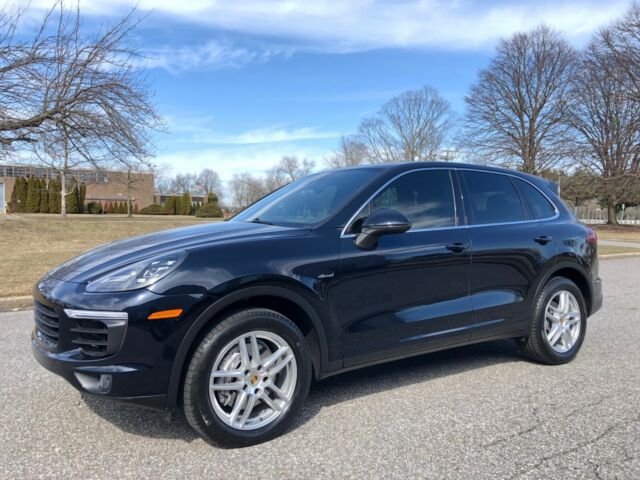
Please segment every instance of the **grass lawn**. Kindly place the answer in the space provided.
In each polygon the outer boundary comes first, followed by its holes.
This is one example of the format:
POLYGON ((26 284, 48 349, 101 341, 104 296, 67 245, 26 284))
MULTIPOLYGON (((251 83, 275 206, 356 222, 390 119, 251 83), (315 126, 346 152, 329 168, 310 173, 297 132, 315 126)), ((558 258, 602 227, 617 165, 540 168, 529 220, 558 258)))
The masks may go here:
POLYGON ((627 253, 636 253, 640 254, 640 250, 639 248, 619 246, 599 245, 598 248, 598 255, 605 255, 627 253))
POLYGON ((0 256, 2 264, 0 287, 0 298, 25 296, 30 295, 32 286, 39 277, 53 267, 95 246, 115 240, 161 230, 210 221, 212 220, 183 216, 138 216, 131 218, 121 215, 70 215, 66 221, 55 215, 45 215, 31 214, 18 217, 0 215, 0 256))
POLYGON ((618 226, 600 225, 588 225, 595 230, 599 239, 635 242, 640 242, 640 225, 622 225, 618 226))

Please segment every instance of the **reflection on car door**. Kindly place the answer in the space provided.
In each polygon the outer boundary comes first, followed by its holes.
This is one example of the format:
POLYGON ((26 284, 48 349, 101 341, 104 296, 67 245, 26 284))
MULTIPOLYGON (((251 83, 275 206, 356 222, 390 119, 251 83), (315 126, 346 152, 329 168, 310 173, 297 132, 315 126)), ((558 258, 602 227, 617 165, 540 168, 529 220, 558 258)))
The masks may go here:
POLYGON ((469 239, 457 210, 455 180, 448 169, 426 169, 403 174, 379 191, 354 219, 353 226, 340 241, 340 280, 332 301, 333 313, 343 326, 344 366, 407 354, 412 352, 463 341, 469 338, 468 324, 472 320, 468 286, 470 261, 469 239), (378 208, 391 208, 399 210, 412 222, 409 232, 381 237, 376 248, 368 251, 358 249, 353 240, 362 219, 378 208))

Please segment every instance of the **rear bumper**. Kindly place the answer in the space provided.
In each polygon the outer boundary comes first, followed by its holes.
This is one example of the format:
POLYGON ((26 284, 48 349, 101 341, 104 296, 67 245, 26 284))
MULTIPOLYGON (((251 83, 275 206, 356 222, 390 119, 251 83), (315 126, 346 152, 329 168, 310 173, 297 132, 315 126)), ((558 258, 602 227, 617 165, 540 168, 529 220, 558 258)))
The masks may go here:
POLYGON ((592 294, 590 310, 589 315, 592 315, 598 311, 602 307, 603 303, 603 299, 602 282, 601 278, 598 277, 593 283, 592 288, 592 294))

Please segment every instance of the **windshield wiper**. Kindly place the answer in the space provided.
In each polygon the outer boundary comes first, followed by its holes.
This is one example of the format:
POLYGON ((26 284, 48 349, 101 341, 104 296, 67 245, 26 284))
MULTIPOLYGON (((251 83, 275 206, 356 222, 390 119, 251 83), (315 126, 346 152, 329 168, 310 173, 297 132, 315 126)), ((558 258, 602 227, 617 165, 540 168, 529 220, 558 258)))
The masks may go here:
POLYGON ((257 217, 250 221, 253 223, 255 223, 267 225, 274 225, 274 223, 273 223, 259 219, 257 217))

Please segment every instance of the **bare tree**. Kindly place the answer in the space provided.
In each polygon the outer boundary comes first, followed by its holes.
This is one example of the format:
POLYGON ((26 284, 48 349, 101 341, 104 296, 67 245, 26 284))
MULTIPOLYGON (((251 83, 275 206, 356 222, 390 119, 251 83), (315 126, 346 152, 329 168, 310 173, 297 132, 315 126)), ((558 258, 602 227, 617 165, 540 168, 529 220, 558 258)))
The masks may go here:
POLYGON ((453 124, 453 117, 449 103, 432 87, 426 86, 419 90, 408 91, 388 101, 375 116, 364 120, 359 127, 358 140, 365 147, 368 160, 373 163, 402 162, 420 160, 435 160, 446 141, 453 124))
POLYGON ((136 68, 137 52, 130 44, 130 36, 137 25, 132 12, 114 24, 92 35, 82 35, 79 8, 71 10, 59 4, 43 20, 41 31, 56 30, 45 42, 46 59, 33 73, 38 92, 38 104, 26 103, 21 115, 31 110, 37 120, 18 131, 25 131, 38 160, 58 172, 62 185, 62 217, 66 216, 66 196, 70 193, 65 186, 69 169, 78 166, 90 166, 101 169, 117 164, 126 164, 130 170, 135 163, 147 165, 151 147, 150 132, 161 127, 161 120, 150 100, 146 79, 136 68))
POLYGON ((195 189, 197 181, 197 176, 192 173, 178 173, 172 181, 171 186, 171 192, 174 194, 193 193, 195 189))
POLYGON ((239 209, 244 208, 253 203, 268 193, 268 192, 265 188, 264 180, 247 172, 242 172, 244 173, 234 174, 234 175, 229 183, 229 191, 232 204, 234 208, 239 209))
POLYGON ((325 160, 327 167, 332 168, 341 168, 360 165, 366 162, 367 158, 367 151, 366 146, 362 143, 354 136, 346 136, 342 135, 338 149, 334 151, 333 155, 325 160))
POLYGON ((315 166, 314 162, 307 159, 300 159, 296 156, 283 156, 279 162, 266 172, 266 177, 264 180, 263 188, 267 193, 275 190, 286 184, 310 174, 315 166))
POLYGON ((291 181, 283 169, 277 168, 279 166, 275 165, 267 171, 264 178, 262 179, 261 190, 268 193, 274 191, 290 182, 291 181))
POLYGON ((616 63, 611 68, 622 71, 628 77, 630 89, 627 91, 635 101, 640 101, 640 3, 635 1, 624 17, 610 28, 602 31, 599 36, 598 43, 609 51, 616 63))
POLYGON ((0 144, 5 155, 15 143, 35 141, 33 129, 40 126, 45 119, 60 113, 64 106, 55 104, 53 110, 43 102, 44 91, 39 90, 42 69, 51 61, 50 40, 45 33, 53 9, 48 12, 32 38, 28 40, 17 40, 16 29, 24 13, 24 9, 9 9, 6 5, 0 13, 0 144))
POLYGON ((634 183, 631 179, 640 175, 640 103, 626 94, 633 86, 633 79, 622 70, 616 67, 617 61, 609 48, 602 48, 610 34, 610 30, 602 30, 583 53, 579 71, 572 84, 569 122, 578 134, 578 146, 582 163, 592 171, 596 172, 601 179, 600 192, 601 202, 606 203, 608 212, 608 224, 618 224, 615 213, 616 206, 625 200, 624 195, 630 184, 634 183))
POLYGON ((143 160, 137 159, 130 160, 126 158, 118 160, 118 171, 110 174, 126 185, 126 194, 127 216, 132 218, 133 212, 132 202, 134 193, 138 190, 140 183, 149 182, 148 177, 140 174, 147 173, 154 173, 154 166, 151 162, 147 162, 143 160))
POLYGON ((528 173, 538 173, 552 167, 567 158, 570 153, 571 141, 567 118, 567 93, 575 72, 577 53, 559 34, 541 25, 528 33, 518 33, 509 39, 500 41, 495 55, 488 67, 480 72, 478 81, 471 88, 465 99, 467 110, 463 141, 469 155, 489 163, 497 163, 517 168, 528 173))
POLYGON ((172 178, 170 175, 172 167, 168 164, 164 163, 160 165, 154 164, 152 170, 154 177, 154 192, 155 192, 161 195, 166 195, 171 193, 172 183, 172 178))
POLYGON ((279 163, 275 165, 274 169, 281 173, 287 182, 291 182, 307 175, 312 171, 316 164, 306 158, 300 159, 296 156, 283 156, 279 163))
POLYGON ((222 194, 222 183, 219 176, 217 172, 211 169, 203 169, 198 175, 196 180, 196 184, 203 190, 207 197, 210 193, 216 193, 219 198, 222 194))

